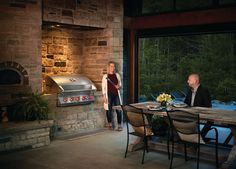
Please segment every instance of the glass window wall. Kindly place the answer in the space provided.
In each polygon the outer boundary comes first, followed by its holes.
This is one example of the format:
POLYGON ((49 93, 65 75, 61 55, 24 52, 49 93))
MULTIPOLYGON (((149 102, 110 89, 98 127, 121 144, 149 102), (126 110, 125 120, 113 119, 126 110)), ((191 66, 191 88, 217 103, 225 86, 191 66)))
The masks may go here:
POLYGON ((200 74, 201 83, 209 89, 212 96, 213 103, 216 102, 223 102, 236 107, 236 50, 236 33, 220 33, 218 34, 183 35, 179 36, 156 37, 146 38, 139 38, 139 51, 138 64, 139 76, 138 74, 139 82, 139 100, 154 100, 157 95, 162 92, 166 92, 171 93, 182 99, 187 89, 187 85, 186 81, 189 74, 193 72, 200 74))

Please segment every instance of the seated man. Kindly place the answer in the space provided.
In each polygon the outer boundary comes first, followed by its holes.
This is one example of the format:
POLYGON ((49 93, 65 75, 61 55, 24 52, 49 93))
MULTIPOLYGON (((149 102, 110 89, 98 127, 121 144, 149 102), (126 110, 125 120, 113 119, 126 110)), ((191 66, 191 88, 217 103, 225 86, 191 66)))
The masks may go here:
MULTIPOLYGON (((212 107, 211 101, 211 97, 209 91, 200 84, 200 79, 198 74, 190 74, 187 82, 190 88, 188 91, 184 102, 190 106, 208 107, 212 107)), ((213 123, 211 122, 207 122, 203 128, 201 132, 202 132, 202 137, 205 138, 205 136, 213 123)))
POLYGON ((187 82, 190 88, 191 89, 189 89, 184 102, 190 106, 208 107, 212 107, 211 103, 211 99, 209 91, 201 85, 200 84, 200 79, 198 74, 190 74, 187 82))

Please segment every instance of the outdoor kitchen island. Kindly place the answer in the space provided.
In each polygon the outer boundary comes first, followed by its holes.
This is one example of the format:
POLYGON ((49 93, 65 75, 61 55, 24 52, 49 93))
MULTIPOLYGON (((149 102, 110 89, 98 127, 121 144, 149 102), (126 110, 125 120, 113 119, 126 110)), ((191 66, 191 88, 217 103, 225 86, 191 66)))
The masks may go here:
POLYGON ((94 96, 95 101, 90 103, 91 104, 84 104, 69 106, 58 106, 57 103, 58 98, 57 94, 48 94, 44 97, 47 97, 50 102, 50 105, 52 109, 54 122, 53 137, 58 137, 72 135, 76 135, 82 133, 89 132, 101 129, 104 127, 105 123, 105 115, 103 107, 101 103, 102 101, 102 95, 100 91, 95 91, 94 96))
POLYGON ((104 127, 104 111, 102 107, 101 98, 101 92, 99 92, 94 84, 89 78, 84 75, 80 74, 75 74, 71 75, 67 74, 68 75, 59 75, 47 76, 45 80, 45 93, 47 93, 45 96, 50 103, 52 110, 54 113, 53 118, 55 122, 54 128, 53 132, 54 136, 64 135, 73 134, 71 135, 77 134, 83 132, 88 132, 92 130, 96 130, 104 127))

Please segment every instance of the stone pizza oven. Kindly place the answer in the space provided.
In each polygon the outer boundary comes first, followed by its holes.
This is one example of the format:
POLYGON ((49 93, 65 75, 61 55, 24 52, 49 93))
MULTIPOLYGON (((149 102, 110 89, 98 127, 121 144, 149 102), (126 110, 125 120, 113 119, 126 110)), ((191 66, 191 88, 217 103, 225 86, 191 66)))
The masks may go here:
POLYGON ((23 93, 31 90, 29 84, 29 79, 27 71, 25 70, 23 66, 16 62, 11 61, 8 61, 0 63, 0 106, 2 107, 6 107, 12 104, 13 103, 15 98, 16 98, 16 94, 23 93))

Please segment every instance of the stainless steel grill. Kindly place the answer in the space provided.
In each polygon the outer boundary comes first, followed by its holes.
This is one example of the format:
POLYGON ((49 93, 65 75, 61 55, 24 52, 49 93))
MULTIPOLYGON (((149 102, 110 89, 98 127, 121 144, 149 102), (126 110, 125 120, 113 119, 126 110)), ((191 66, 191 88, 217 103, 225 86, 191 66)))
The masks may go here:
POLYGON ((57 105, 60 106, 80 105, 81 104, 89 104, 94 101, 94 93, 96 90, 96 88, 92 81, 85 76, 80 74, 75 75, 47 76, 45 80, 45 84, 46 86, 45 92, 50 94, 57 93, 58 98, 57 101, 57 105))

